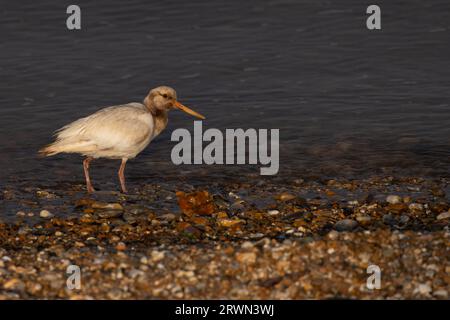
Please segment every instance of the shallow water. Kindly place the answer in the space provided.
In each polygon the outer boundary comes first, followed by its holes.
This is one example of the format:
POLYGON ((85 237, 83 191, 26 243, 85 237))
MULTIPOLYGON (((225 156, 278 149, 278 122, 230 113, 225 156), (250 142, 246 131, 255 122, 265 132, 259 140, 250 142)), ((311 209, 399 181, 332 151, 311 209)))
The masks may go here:
MULTIPOLYGON (((67 123, 109 105, 142 100, 149 88, 162 84, 173 86, 178 92, 181 101, 207 117, 203 128, 280 128, 280 175, 354 176, 397 173, 406 175, 447 176, 450 168, 450 43, 450 6, 446 0, 397 2, 377 1, 382 9, 382 31, 368 31, 365 26, 365 5, 357 1, 212 1, 160 2, 149 5, 142 1, 127 1, 126 6, 117 1, 76 1, 82 10, 82 31, 69 31, 65 28, 66 6, 44 0, 4 3, 0 9, 0 27, 2 39, 0 46, 0 132, 1 138, 0 151, 1 179, 11 185, 28 180, 43 185, 56 181, 82 181, 81 158, 74 156, 60 156, 48 159, 37 159, 36 151, 51 140, 51 132, 67 123)), ((230 176, 238 177, 244 172, 258 174, 259 167, 206 167, 184 166, 181 170, 170 162, 170 134, 175 128, 184 127, 192 130, 194 118, 173 111, 167 130, 127 168, 129 180, 163 179, 163 173, 176 177, 181 173, 190 179, 222 179, 230 176)), ((110 183, 118 166, 117 161, 101 161, 92 176, 103 183, 110 183)))

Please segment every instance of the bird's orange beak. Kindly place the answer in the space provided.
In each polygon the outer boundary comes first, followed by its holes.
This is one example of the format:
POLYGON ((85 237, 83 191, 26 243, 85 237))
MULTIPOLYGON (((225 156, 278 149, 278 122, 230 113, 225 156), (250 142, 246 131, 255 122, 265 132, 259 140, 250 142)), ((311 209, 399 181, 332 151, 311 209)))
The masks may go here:
POLYGON ((187 107, 175 100, 173 103, 174 106, 179 109, 189 114, 199 118, 203 120, 206 118, 202 115, 198 113, 187 107))

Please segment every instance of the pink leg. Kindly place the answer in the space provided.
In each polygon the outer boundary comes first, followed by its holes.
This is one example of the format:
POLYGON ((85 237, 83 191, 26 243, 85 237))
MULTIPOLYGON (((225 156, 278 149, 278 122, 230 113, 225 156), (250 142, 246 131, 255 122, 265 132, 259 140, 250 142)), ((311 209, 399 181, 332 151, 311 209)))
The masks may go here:
POLYGON ((119 180, 120 180, 121 188, 123 193, 127 193, 127 189, 125 183, 125 175, 124 177, 125 166, 128 159, 127 158, 123 158, 118 172, 119 180))
POLYGON ((86 182, 86 185, 88 193, 91 193, 95 191, 91 183, 89 173, 89 167, 90 163, 93 159, 92 157, 88 157, 83 161, 83 165, 86 182))

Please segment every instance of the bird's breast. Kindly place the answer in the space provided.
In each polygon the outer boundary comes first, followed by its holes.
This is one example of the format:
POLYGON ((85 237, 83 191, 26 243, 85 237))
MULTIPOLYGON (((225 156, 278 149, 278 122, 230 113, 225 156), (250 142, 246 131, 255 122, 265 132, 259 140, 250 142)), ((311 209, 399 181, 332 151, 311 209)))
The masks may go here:
POLYGON ((157 136, 166 128, 168 121, 168 119, 167 112, 163 112, 161 113, 156 115, 152 115, 153 120, 154 124, 152 139, 153 138, 157 136))

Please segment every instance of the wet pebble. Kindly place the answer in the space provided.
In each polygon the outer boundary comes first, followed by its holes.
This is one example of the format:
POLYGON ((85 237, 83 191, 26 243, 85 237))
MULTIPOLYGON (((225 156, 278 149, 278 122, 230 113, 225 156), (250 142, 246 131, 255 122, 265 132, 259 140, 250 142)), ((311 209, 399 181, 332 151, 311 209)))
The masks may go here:
POLYGON ((103 211, 98 211, 97 214, 100 218, 106 219, 117 218, 121 216, 122 216, 122 212, 118 210, 107 210, 103 211))
POLYGON ((14 278, 9 280, 8 280, 3 284, 3 288, 6 290, 23 291, 25 288, 25 284, 20 279, 14 278))
POLYGON ((18 233, 20 235, 24 235, 30 232, 31 231, 33 230, 30 227, 26 226, 23 227, 19 228, 18 233))
POLYGON ((446 212, 440 213, 436 218, 437 220, 441 220, 450 218, 450 211, 448 211, 446 212))
POLYGON ((448 299, 448 294, 447 290, 441 289, 434 291, 433 294, 435 297, 442 299, 448 299))
POLYGON ((358 226, 358 222, 354 220, 350 219, 345 219, 337 222, 334 226, 334 228, 338 231, 342 232, 343 231, 350 231, 354 229, 358 226))
POLYGON ((241 263, 246 264, 254 264, 256 261, 256 253, 252 252, 239 252, 237 253, 236 254, 236 260, 241 263))
POLYGON ((438 187, 436 187, 431 189, 431 194, 432 192, 433 196, 438 197, 444 197, 445 195, 445 191, 438 187))
POLYGON ((168 214, 164 214, 160 216, 160 219, 168 221, 172 221, 176 219, 176 216, 175 215, 171 213, 166 213, 168 214))
POLYGON ((401 224, 405 224, 409 222, 410 218, 406 215, 402 215, 399 220, 399 221, 401 224))
POLYGON ((400 196, 396 195, 388 195, 386 198, 386 202, 390 204, 398 204, 402 202, 402 198, 400 196))
POLYGON ((296 198, 296 196, 292 194, 287 192, 284 192, 280 194, 276 197, 277 200, 282 201, 288 201, 292 200, 296 198))
POLYGON ((37 191, 36 192, 37 196, 41 198, 52 199, 54 199, 58 197, 54 194, 44 190, 39 190, 37 191))
POLYGON ((91 206, 93 209, 114 210, 123 210, 123 206, 121 204, 117 203, 108 203, 95 201, 95 202, 92 203, 91 206))
POLYGON ((230 208, 234 210, 243 210, 245 207, 243 203, 245 203, 241 200, 237 200, 239 201, 234 202, 231 206, 230 208))
POLYGON ((217 222, 220 226, 225 227, 230 227, 234 226, 238 224, 244 223, 245 221, 241 219, 231 219, 226 218, 222 219, 219 219, 217 222))
POLYGON ((337 231, 333 230, 331 230, 327 235, 327 236, 330 240, 334 240, 338 239, 339 235, 339 233, 337 231))
POLYGON ((26 216, 26 213, 23 211, 19 211, 15 214, 18 216, 22 216, 22 217, 26 216))
POLYGON ((423 204, 419 203, 413 203, 409 204, 408 208, 412 211, 422 211, 424 208, 423 204))
POLYGON ((431 293, 432 289, 429 284, 419 284, 417 288, 416 287, 415 292, 421 295, 429 295, 431 293))
POLYGON ((246 241, 242 243, 241 248, 245 250, 251 249, 255 246, 254 245, 253 243, 249 241, 246 241))
POLYGON ((387 207, 388 211, 392 213, 399 214, 407 211, 408 210, 408 206, 404 203, 398 203, 394 204, 389 204, 387 207))
POLYGON ((366 215, 358 215, 356 218, 357 221, 362 225, 366 225, 370 223, 372 219, 370 216, 366 215))
POLYGON ((134 224, 140 221, 146 220, 146 219, 150 218, 151 221, 154 217, 153 213, 149 216, 148 216, 141 214, 132 214, 128 212, 126 212, 123 215, 123 219, 128 222, 126 223, 133 224, 134 224))
POLYGON ((153 250, 151 253, 151 258, 152 262, 158 262, 164 259, 165 255, 164 251, 153 250))
POLYGON ((116 247, 115 247, 117 251, 122 251, 126 250, 126 246, 125 243, 121 242, 117 243, 116 247))
POLYGON ((385 214, 382 219, 385 224, 392 225, 396 224, 396 220, 395 219, 391 214, 385 214))
POLYGON ((178 232, 182 235, 192 239, 199 238, 201 235, 201 231, 198 229, 194 227, 189 223, 185 222, 181 222, 177 224, 176 228, 178 232))
POLYGON ((43 218, 49 218, 53 216, 48 210, 41 210, 40 213, 40 217, 43 218))

